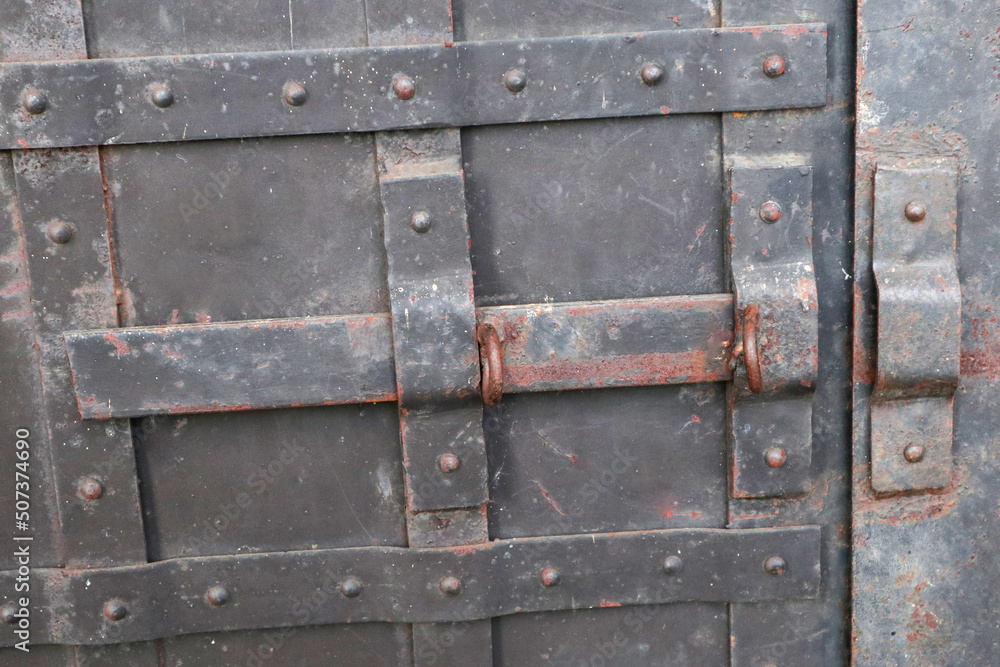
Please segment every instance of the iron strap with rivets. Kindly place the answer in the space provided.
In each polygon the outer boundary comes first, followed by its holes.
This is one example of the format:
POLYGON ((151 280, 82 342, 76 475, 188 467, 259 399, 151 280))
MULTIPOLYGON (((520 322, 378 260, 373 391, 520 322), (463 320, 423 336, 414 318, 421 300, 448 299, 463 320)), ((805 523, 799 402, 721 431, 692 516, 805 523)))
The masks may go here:
MULTIPOLYGON (((39 569, 32 572, 32 643, 95 644, 129 642, 207 631, 297 626, 349 622, 433 622, 474 620, 518 613, 693 601, 724 602, 814 598, 820 586, 820 528, 808 526, 776 529, 707 529, 665 530, 514 539, 447 548, 404 548, 370 547, 175 559, 134 566, 85 570, 39 569)), ((0 583, 12 590, 16 572, 3 572, 0 583)), ((15 642, 13 635, 3 635, 3 646, 15 642)))
POLYGON ((827 36, 825 23, 734 28, 690 29, 573 37, 299 51, 218 54, 0 64, 0 149, 141 143, 294 134, 379 131, 404 128, 447 127, 572 119, 817 107, 827 101, 827 36))

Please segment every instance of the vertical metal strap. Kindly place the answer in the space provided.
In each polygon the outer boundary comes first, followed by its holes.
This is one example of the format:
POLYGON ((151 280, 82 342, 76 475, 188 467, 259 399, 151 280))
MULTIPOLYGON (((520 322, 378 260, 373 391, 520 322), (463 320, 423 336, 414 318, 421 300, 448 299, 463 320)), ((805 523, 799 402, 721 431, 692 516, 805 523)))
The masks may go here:
MULTIPOLYGON (((479 392, 480 376, 472 277, 459 130, 382 133, 376 134, 380 187, 384 210, 384 237, 389 269, 394 346, 407 496, 409 546, 456 546, 488 542, 485 503, 488 499, 487 468, 479 392)), ((404 6, 367 1, 368 38, 371 46, 445 42, 453 40, 450 2, 422 0, 404 6)), ((487 666, 492 664, 491 621, 413 624, 413 657, 415 666, 487 666)), ((419 106, 421 82, 404 72, 397 72, 391 92, 401 104, 419 106)), ((457 587, 442 586, 441 594, 462 595, 460 573, 456 573, 457 587)))
MULTIPOLYGON (((146 549, 129 421, 82 422, 76 400, 61 332, 72 329, 119 326, 109 221, 98 149, 84 149, 16 151, 13 155, 14 180, 28 273, 31 306, 38 341, 42 396, 60 529, 60 563, 68 567, 81 568, 132 565, 146 562, 146 549)), ((9 46, 7 57, 22 60, 87 58, 81 4, 67 0, 47 0, 29 5, 14 2, 0 10, 0 23, 9 46)), ((131 664, 157 665, 156 642, 136 646, 122 645, 99 651, 103 659, 113 660, 124 649, 131 664)), ((27 89, 21 93, 22 108, 8 111, 15 114, 45 113, 45 96, 27 89)), ((95 649, 77 646, 72 664, 91 664, 95 649)), ((78 610, 82 614, 102 614, 102 609, 78 610)))

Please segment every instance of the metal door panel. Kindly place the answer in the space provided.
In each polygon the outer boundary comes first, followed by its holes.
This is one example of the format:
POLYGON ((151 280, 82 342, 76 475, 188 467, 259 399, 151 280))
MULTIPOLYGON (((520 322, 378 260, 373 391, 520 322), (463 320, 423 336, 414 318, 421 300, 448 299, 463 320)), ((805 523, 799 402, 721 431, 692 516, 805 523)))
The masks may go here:
POLYGON ((467 177, 468 207, 477 303, 481 305, 622 298, 722 292, 725 288, 722 242, 722 183, 713 177, 721 171, 719 119, 700 114, 650 120, 584 121, 468 129, 463 132, 463 156, 467 177), (608 173, 625 174, 624 180, 608 178, 608 173))
POLYGON ((585 34, 598 34, 679 28, 711 27, 718 24, 718 0, 667 0, 659 2, 655 0, 615 0, 603 3, 581 3, 570 0, 536 3, 529 0, 512 0, 501 3, 487 3, 468 0, 455 0, 452 5, 457 40, 482 40, 514 37, 525 38, 585 34))
POLYGON ((402 546, 406 544, 398 422, 393 404, 368 405, 242 413, 229 415, 191 415, 179 417, 148 417, 137 421, 136 442, 148 547, 150 560, 231 553, 250 553, 352 546, 402 546))
POLYGON ((596 667, 607 665, 663 667, 678 665, 695 665, 709 667, 728 665, 726 606, 717 604, 689 603, 662 606, 609 608, 584 612, 554 612, 506 617, 494 621, 494 664, 579 666, 596 667))
POLYGON ((160 665, 167 667, 185 667, 208 664, 218 667, 260 667, 264 665, 287 665, 291 667, 311 667, 315 665, 339 665, 404 666, 412 664, 408 626, 399 624, 368 623, 362 624, 328 626, 318 625, 276 629, 272 631, 235 631, 177 636, 163 641, 160 665))
POLYGON ((87 47, 90 58, 161 54, 165 55, 245 50, 250 51, 320 48, 335 46, 363 46, 366 40, 364 0, 261 0, 234 4, 225 0, 183 0, 166 3, 134 2, 127 0, 83 0, 82 4, 87 31, 87 47))
MULTIPOLYGON (((655 383, 653 379, 579 382, 600 389, 503 395, 502 403, 484 410, 490 501, 485 506, 420 512, 405 498, 400 419, 414 421, 412 410, 433 416, 455 388, 446 381, 437 394, 392 403, 264 410, 235 414, 156 415, 132 421, 148 560, 259 553, 233 560, 232 600, 215 601, 197 576, 219 559, 160 564, 102 573, 101 592, 121 584, 130 611, 121 618, 76 573, 51 618, 74 618, 65 636, 87 643, 115 642, 115 628, 146 637, 224 629, 145 642, 79 647, 78 664, 803 664, 803 660, 840 662, 847 644, 842 612, 845 596, 847 228, 850 63, 849 2, 839 0, 735 8, 736 0, 610 3, 271 1, 236 7, 221 2, 127 3, 125 0, 85 0, 83 6, 90 57, 345 47, 832 21, 830 89, 835 92, 827 109, 492 125, 444 132, 462 158, 446 165, 451 177, 463 177, 469 259, 460 251, 448 267, 472 271, 469 306, 613 300, 593 307, 615 311, 614 299, 711 294, 724 306, 731 288, 727 260, 728 169, 756 165, 812 165, 821 332, 811 491, 803 497, 734 501, 729 493, 726 384, 615 388, 601 385, 655 383), (351 588, 340 571, 316 582, 312 600, 300 599, 324 557, 296 552, 346 547, 440 547, 426 557, 432 576, 394 570, 407 557, 365 551, 364 581, 351 588), (684 552, 686 572, 643 541, 646 529, 718 528, 733 547, 684 552), (589 564, 582 555, 567 560, 564 585, 536 570, 551 544, 577 537, 581 550, 635 538, 640 548, 589 564), (767 565, 761 550, 741 541, 740 528, 824 525, 821 580, 818 532, 766 532, 768 563, 789 539, 786 564, 767 565), (365 608, 394 610, 376 618, 415 622, 314 625, 344 619, 372 621, 365 608), (439 580, 434 558, 460 575, 455 585, 439 580), (617 593, 595 599, 582 576, 617 593), (503 548, 496 540, 523 536, 540 542, 503 548), (662 600, 780 600, 772 603, 676 602, 662 600), (636 577, 614 565, 636 556, 636 577)), ((104 147, 100 151, 121 324, 125 327, 345 315, 391 317, 383 227, 392 224, 390 249, 423 279, 428 257, 405 254, 445 229, 443 216, 427 235, 409 215, 424 204, 419 189, 393 194, 393 181, 418 180, 444 164, 389 154, 439 133, 298 136, 104 147)), ((475 376, 475 347, 442 326, 438 340, 428 334, 394 351, 415 370, 396 397, 453 362, 475 376), (427 366, 428 350, 473 350, 427 366)), ((727 379, 739 366, 726 349, 741 341, 739 315, 727 306, 710 344, 719 350, 721 375, 666 374, 672 382, 727 379)), ((398 348, 412 307, 400 298, 392 313, 398 348)), ((436 481, 464 462, 421 467, 420 474, 436 481)), ((448 192, 449 221, 461 216, 461 187, 448 192)), ((47 571, 44 595, 60 596, 59 577, 47 571)), ((640 330, 621 355, 645 355, 640 330)))
POLYGON ((374 146, 369 136, 333 136, 103 148, 114 226, 119 279, 123 292, 125 321, 129 326, 388 311, 385 257, 381 239, 381 215, 375 180, 374 146))
POLYGON ((487 411, 484 423, 490 460, 491 502, 489 506, 490 534, 496 538, 684 527, 724 527, 726 520, 725 496, 726 482, 725 459, 724 392, 720 385, 705 384, 676 387, 603 390, 506 397, 500 405, 487 411))

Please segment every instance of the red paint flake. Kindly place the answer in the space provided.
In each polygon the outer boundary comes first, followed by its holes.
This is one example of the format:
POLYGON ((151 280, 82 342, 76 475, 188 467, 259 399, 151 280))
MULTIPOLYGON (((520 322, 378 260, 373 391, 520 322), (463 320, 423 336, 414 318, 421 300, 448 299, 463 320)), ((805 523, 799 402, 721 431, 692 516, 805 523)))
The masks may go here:
POLYGON ((565 517, 566 515, 558 506, 555 501, 550 498, 548 492, 537 482, 533 482, 543 496, 552 506, 560 515, 565 517))
POLYGON ((788 36, 795 37, 799 36, 806 33, 810 32, 806 26, 802 25, 789 25, 782 30, 781 33, 788 36))
POLYGON ((113 333, 110 332, 105 334, 104 338, 107 342, 112 343, 115 347, 118 355, 127 355, 131 353, 131 349, 127 342, 122 341, 113 333))
POLYGON ((670 110, 669 106, 665 105, 661 107, 661 113, 665 115, 669 114, 670 110))
POLYGON ((618 607, 622 606, 621 603, 614 602, 608 601, 603 601, 599 603, 599 607, 603 608, 612 607, 618 607))
POLYGON ((210 323, 212 318, 209 314, 205 313, 196 313, 196 321, 200 323, 210 323))

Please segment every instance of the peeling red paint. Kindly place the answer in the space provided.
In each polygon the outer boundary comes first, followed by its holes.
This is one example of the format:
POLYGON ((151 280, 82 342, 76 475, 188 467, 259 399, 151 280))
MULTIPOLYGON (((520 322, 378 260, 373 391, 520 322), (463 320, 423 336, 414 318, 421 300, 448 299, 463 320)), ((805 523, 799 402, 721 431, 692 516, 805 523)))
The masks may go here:
POLYGON ((107 342, 112 343, 115 347, 118 355, 127 355, 131 353, 131 349, 127 342, 120 340, 114 333, 110 333, 105 334, 104 338, 107 342))

